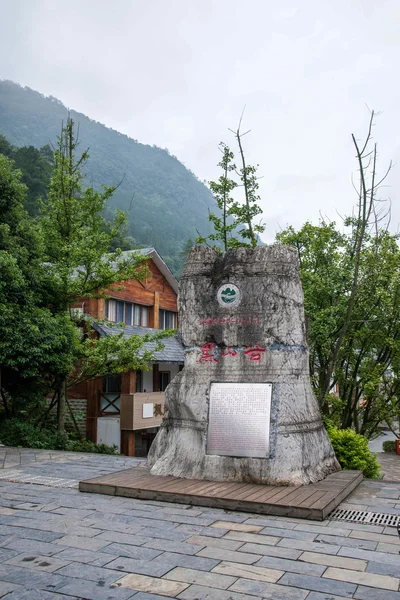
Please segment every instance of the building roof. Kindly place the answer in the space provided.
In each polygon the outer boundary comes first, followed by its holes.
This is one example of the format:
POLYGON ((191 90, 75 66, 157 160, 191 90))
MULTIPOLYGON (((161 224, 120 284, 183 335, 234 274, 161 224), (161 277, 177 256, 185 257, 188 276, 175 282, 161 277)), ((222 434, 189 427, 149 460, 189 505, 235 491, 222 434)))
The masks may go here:
MULTIPOLYGON (((173 337, 167 337, 161 341, 164 347, 164 349, 155 353, 155 359, 152 363, 167 363, 184 364, 184 349, 177 335, 173 337)), ((110 326, 104 323, 93 322, 92 325, 95 330, 102 336, 106 336, 117 335, 123 333, 123 337, 128 337, 135 335, 153 334, 159 332, 160 330, 135 326, 126 326, 122 327, 114 324, 110 326)), ((155 346, 155 342, 147 342, 144 346, 146 350, 154 350, 155 346)))
POLYGON ((159 270, 164 276, 177 295, 178 293, 178 283, 169 268, 155 248, 151 247, 146 248, 142 248, 135 250, 131 250, 122 252, 122 257, 129 258, 129 255, 134 254, 145 255, 152 259, 155 264, 159 270))

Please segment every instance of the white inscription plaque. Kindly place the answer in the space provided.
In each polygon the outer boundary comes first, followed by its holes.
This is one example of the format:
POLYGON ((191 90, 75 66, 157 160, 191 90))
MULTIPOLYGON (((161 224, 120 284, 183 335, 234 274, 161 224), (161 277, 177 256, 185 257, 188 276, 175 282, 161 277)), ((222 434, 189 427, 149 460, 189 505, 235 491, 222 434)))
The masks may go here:
POLYGON ((227 456, 264 458, 268 456, 269 450, 269 435, 272 383, 211 383, 207 449, 208 454, 227 456))

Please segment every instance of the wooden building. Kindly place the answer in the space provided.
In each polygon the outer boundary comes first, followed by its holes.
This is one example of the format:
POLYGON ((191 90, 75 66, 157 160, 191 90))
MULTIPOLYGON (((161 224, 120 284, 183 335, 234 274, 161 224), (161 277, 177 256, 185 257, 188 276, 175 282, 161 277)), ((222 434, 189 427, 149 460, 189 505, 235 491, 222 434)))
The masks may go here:
MULTIPOLYGON (((165 338, 163 350, 155 353, 155 360, 148 371, 129 371, 119 376, 113 375, 91 380, 70 390, 68 395, 70 406, 84 413, 85 432, 88 439, 98 443, 116 444, 122 453, 132 456, 145 456, 161 422, 164 403, 164 389, 183 366, 184 358, 183 349, 177 337, 165 338)), ((132 280, 123 283, 123 289, 116 291, 106 290, 107 299, 89 299, 83 302, 80 308, 82 312, 100 320, 93 325, 98 335, 113 335, 123 332, 124 336, 141 335, 164 329, 177 328, 177 300, 178 284, 167 266, 154 248, 145 248, 139 252, 149 258, 147 262, 152 275, 143 282, 132 280), (107 326, 107 321, 114 323, 124 323, 125 327, 107 326)))

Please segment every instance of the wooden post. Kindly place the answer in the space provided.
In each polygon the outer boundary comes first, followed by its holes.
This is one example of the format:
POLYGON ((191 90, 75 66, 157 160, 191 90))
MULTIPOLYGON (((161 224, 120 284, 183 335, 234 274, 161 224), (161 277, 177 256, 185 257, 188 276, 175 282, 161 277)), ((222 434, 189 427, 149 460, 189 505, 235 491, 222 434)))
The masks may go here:
POLYGON ((97 442, 97 421, 100 411, 100 393, 102 389, 102 378, 89 380, 87 383, 87 416, 86 431, 87 439, 95 443, 97 442))
MULTIPOLYGON (((121 453, 127 456, 135 456, 135 431, 129 430, 121 430, 120 445, 121 443, 121 453)), ((136 390, 136 372, 131 370, 122 374, 121 389, 121 393, 126 394, 135 394, 136 390)))
POLYGON ((159 327, 159 297, 160 295, 158 291, 155 291, 154 294, 153 318, 153 324, 152 326, 156 329, 160 328, 159 327))
POLYGON ((135 431, 129 430, 121 430, 121 453, 127 456, 135 456, 135 431))

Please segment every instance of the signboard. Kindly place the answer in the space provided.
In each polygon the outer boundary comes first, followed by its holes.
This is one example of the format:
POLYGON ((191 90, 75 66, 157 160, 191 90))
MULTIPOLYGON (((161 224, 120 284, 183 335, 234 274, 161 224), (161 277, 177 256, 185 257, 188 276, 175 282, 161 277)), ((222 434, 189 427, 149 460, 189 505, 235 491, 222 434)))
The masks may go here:
POLYGON ((210 390, 209 419, 208 429, 207 454, 226 456, 266 458, 269 452, 269 435, 272 383, 212 383, 210 390))

